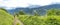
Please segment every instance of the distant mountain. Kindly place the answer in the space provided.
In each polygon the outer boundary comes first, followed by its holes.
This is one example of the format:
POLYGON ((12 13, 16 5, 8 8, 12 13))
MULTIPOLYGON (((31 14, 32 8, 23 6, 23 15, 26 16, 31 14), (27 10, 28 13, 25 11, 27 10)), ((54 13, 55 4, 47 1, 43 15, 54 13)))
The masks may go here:
POLYGON ((17 7, 16 9, 8 10, 9 13, 14 14, 12 13, 17 12, 21 10, 22 10, 26 13, 31 14, 33 14, 34 10, 38 11, 36 12, 41 12, 39 14, 43 15, 47 12, 45 11, 53 8, 56 9, 60 9, 60 4, 52 4, 50 5, 45 6, 33 5, 25 8, 21 7, 17 7))

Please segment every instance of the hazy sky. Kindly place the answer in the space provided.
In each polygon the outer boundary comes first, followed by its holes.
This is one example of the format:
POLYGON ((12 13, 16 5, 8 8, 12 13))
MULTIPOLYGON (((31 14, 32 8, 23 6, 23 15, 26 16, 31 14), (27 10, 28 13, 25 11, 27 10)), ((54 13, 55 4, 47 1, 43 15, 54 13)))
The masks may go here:
MULTIPOLYGON (((30 4, 34 5, 38 5, 43 6, 51 4, 60 3, 60 0, 0 0, 0 8, 1 6, 10 7, 26 7, 30 5, 30 4)), ((10 8, 9 7, 9 9, 10 9, 10 8)))

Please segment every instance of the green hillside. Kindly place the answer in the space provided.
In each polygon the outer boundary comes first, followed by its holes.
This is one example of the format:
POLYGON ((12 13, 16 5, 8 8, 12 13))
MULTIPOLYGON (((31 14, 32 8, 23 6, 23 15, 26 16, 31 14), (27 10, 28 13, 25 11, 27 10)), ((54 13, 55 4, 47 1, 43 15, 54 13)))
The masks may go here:
POLYGON ((24 25, 60 25, 60 16, 31 16, 25 15, 21 15, 18 17, 20 21, 22 21, 24 25))
POLYGON ((13 16, 12 16, 6 12, 0 9, 0 25, 12 25, 13 23, 13 16))
POLYGON ((46 14, 47 15, 41 16, 36 16, 34 15, 35 16, 25 15, 20 15, 19 14, 18 19, 23 22, 24 25, 60 25, 60 10, 50 9, 52 10, 48 10, 46 14))

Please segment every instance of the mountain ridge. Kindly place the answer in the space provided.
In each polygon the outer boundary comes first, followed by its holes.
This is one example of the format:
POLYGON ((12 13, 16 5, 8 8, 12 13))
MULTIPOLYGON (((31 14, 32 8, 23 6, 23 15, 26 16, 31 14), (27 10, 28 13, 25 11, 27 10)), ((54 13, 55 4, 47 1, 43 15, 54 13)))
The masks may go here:
POLYGON ((60 4, 51 4, 51 5, 47 5, 47 6, 39 6, 37 5, 37 7, 35 6, 35 7, 30 6, 33 8, 27 7, 26 8, 23 8, 23 7, 18 7, 16 9, 12 9, 12 10, 7 11, 10 13, 11 12, 13 14, 14 12, 17 12, 21 10, 23 10, 25 13, 30 13, 33 14, 34 10, 37 10, 38 11, 38 10, 41 10, 41 13, 45 13, 46 12, 46 10, 52 9, 53 7, 54 9, 60 9, 60 4), (32 11, 30 12, 30 11, 32 11), (31 12, 32 12, 32 13, 31 12))

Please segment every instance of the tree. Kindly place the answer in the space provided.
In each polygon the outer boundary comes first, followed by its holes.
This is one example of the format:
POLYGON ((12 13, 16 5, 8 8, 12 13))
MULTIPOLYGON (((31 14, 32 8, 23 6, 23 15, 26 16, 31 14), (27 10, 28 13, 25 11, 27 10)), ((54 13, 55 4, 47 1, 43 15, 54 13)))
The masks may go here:
POLYGON ((47 14, 48 16, 51 15, 49 16, 54 15, 60 15, 60 10, 56 9, 51 9, 47 11, 47 14))
POLYGON ((56 10, 55 9, 51 9, 47 11, 47 15, 49 16, 50 15, 54 15, 54 14, 56 10))
POLYGON ((25 15, 25 13, 21 10, 20 12, 19 10, 19 15, 25 15))
POLYGON ((60 15, 60 10, 57 10, 55 14, 56 15, 60 15))

